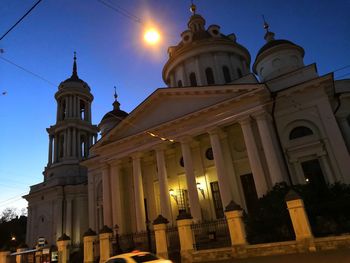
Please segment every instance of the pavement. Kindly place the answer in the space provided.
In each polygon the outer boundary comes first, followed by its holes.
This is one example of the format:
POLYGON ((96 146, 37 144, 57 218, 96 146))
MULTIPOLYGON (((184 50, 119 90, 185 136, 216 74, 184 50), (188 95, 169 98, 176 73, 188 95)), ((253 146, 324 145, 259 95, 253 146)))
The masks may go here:
MULTIPOLYGON (((336 263, 350 263, 350 249, 342 249, 338 250, 333 250, 325 251, 314 253, 292 254, 287 255, 271 256, 260 257, 241 259, 235 259, 220 261, 216 261, 214 262, 223 263, 278 263, 336 263)), ((205 263, 212 263, 215 261, 210 262, 202 262, 205 263)))

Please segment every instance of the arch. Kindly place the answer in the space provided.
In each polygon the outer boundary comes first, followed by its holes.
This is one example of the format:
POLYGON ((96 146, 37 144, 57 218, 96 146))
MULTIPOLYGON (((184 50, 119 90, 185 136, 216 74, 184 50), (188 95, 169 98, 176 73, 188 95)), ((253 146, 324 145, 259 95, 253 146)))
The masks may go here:
POLYGON ((223 66, 222 69, 224 77, 225 83, 230 83, 232 81, 229 68, 227 66, 223 66))
POLYGON ((291 140, 307 136, 312 135, 314 134, 312 130, 310 128, 303 126, 298 126, 294 128, 293 128, 289 134, 289 140, 291 140))
POLYGON ((182 81, 180 80, 178 80, 178 87, 183 87, 182 81))
POLYGON ((237 72, 238 78, 242 78, 243 76, 242 72, 240 68, 237 68, 237 72))
POLYGON ((213 85, 215 82, 214 78, 213 71, 209 66, 205 71, 207 83, 209 85, 213 85))
POLYGON ((194 72, 190 73, 189 77, 190 81, 190 85, 193 86, 197 86, 197 81, 196 76, 194 72))

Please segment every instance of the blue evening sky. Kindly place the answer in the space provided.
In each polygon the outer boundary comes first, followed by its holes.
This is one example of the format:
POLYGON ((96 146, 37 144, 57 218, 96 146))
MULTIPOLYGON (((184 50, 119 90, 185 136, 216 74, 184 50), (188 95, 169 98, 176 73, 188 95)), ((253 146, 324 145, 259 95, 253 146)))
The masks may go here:
MULTIPOLYGON (((97 125, 105 113, 112 109, 113 95, 113 86, 116 85, 122 109, 129 112, 133 109, 157 88, 164 86, 161 75, 162 67, 167 59, 167 47, 180 41, 180 33, 186 29, 190 14, 189 10, 190 0, 103 0, 109 4, 127 11, 141 18, 144 25, 152 24, 162 32, 162 41, 160 45, 151 48, 144 44, 142 37, 143 26, 110 9, 96 0, 43 0, 31 14, 0 42, 0 46, 5 52, 1 56, 0 63, 0 123, 1 127, 0 158, 0 211, 7 207, 26 208, 26 202, 19 197, 28 192, 29 186, 43 181, 42 172, 47 162, 48 142, 46 128, 55 123, 56 111, 56 102, 54 97, 58 84, 71 75, 73 51, 77 51, 79 76, 88 83, 95 98, 92 107, 93 123, 97 125), (39 75, 56 85, 50 84, 19 69, 3 59, 11 61, 39 75)), ((196 0, 197 10, 207 20, 207 25, 218 24, 224 34, 235 33, 239 42, 249 50, 253 61, 258 50, 264 44, 261 14, 265 15, 272 31, 276 33, 276 38, 288 39, 302 46, 305 50, 305 65, 316 62, 320 76, 350 64, 350 0, 291 0, 287 1, 275 0, 196 0)), ((0 0, 0 35, 4 34, 37 0, 0 0)), ((337 78, 350 72, 350 68, 335 73, 337 78)))

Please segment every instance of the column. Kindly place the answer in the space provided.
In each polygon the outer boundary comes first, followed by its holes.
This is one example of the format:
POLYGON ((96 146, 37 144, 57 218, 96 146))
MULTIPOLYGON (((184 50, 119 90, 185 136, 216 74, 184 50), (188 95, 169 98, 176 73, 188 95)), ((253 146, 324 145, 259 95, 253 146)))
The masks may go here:
POLYGON ((281 159, 282 157, 280 152, 277 152, 278 146, 274 144, 273 137, 276 137, 276 134, 270 129, 268 123, 271 117, 265 112, 261 112, 253 116, 256 120, 263 148, 265 154, 268 167, 272 184, 272 185, 284 181, 288 181, 285 177, 285 169, 281 165, 281 159))
POLYGON ((77 128, 73 127, 72 134, 72 154, 75 158, 76 156, 77 145, 76 140, 76 129, 77 128))
POLYGON ((191 210, 191 214, 195 222, 196 221, 201 221, 202 218, 201 213, 201 209, 199 201, 198 192, 196 182, 192 158, 191 151, 188 138, 181 140, 181 146, 184 162, 184 166, 186 175, 186 179, 189 197, 190 208, 191 210))
POLYGON ((72 142, 71 144, 72 139, 72 135, 71 128, 68 128, 67 131, 67 143, 66 141, 67 147, 67 152, 68 156, 71 156, 72 142))
MULTIPOLYGON (((57 221, 56 232, 56 238, 59 238, 63 233, 63 224, 62 220, 63 208, 63 193, 60 193, 56 200, 56 209, 55 216, 57 221)), ((63 189, 63 187, 61 188, 63 189)), ((63 191, 65 190, 61 190, 63 191)))
POLYGON ((78 158, 81 158, 82 156, 81 142, 80 133, 81 132, 77 131, 77 136, 76 134, 77 138, 77 143, 76 147, 77 147, 78 158))
POLYGON ((161 215, 166 218, 172 218, 171 215, 171 210, 170 199, 168 181, 167 173, 166 168, 164 152, 164 147, 160 147, 156 149, 156 156, 158 173, 160 198, 160 205, 161 215))
POLYGON ((210 131, 209 130, 210 139, 214 157, 214 160, 216 168, 221 199, 223 204, 223 207, 226 207, 232 200, 232 196, 229 189, 230 183, 228 179, 227 173, 224 161, 224 157, 222 151, 219 135, 219 129, 215 129, 210 131))
POLYGON ((180 73, 182 82, 184 87, 189 85, 188 80, 187 82, 187 77, 185 73, 184 65, 183 63, 180 67, 180 73))
POLYGON ((341 128, 341 130, 342 134, 347 146, 348 152, 350 152, 350 123, 348 121, 346 116, 341 116, 338 121, 341 128))
POLYGON ((170 76, 170 87, 176 87, 175 78, 174 73, 171 73, 170 76))
POLYGON ((66 203, 66 210, 65 227, 65 234, 68 234, 66 235, 71 236, 72 230, 72 200, 71 198, 67 198, 66 203))
POLYGON ((104 220, 103 224, 109 227, 112 227, 112 216, 111 211, 112 213, 111 200, 110 181, 110 168, 108 165, 104 165, 102 169, 102 177, 103 197, 103 216, 104 220))
POLYGON ((197 79, 197 85, 199 86, 203 85, 203 77, 201 73, 202 73, 200 69, 199 58, 197 57, 195 57, 195 68, 197 79))
POLYGON ((264 172, 256 143, 251 125, 251 121, 250 116, 238 122, 241 126, 243 133, 249 161, 250 165, 252 171, 256 189, 257 190, 258 198, 265 194, 268 188, 264 172))
POLYGON ((215 78, 216 84, 224 84, 225 82, 223 78, 223 75, 222 70, 218 62, 217 54, 214 53, 213 55, 214 65, 214 74, 216 75, 215 78))
POLYGON ((58 138, 57 134, 55 135, 54 136, 54 163, 57 162, 58 158, 58 138))
POLYGON ((53 136, 51 135, 49 135, 49 147, 48 160, 48 164, 51 165, 52 163, 52 153, 53 147, 52 149, 53 143, 53 136))
POLYGON ((120 180, 120 175, 121 177, 120 170, 120 163, 119 159, 111 164, 111 187, 112 207, 112 211, 113 227, 118 224, 119 228, 119 233, 124 233, 124 228, 122 204, 122 198, 121 194, 122 188, 120 180))
POLYGON ((95 216, 96 210, 96 201, 94 189, 94 176, 89 170, 88 172, 88 200, 89 218, 89 227, 92 229, 99 229, 97 225, 96 224, 95 216))
POLYGON ((132 156, 133 166, 134 191, 136 222, 137 232, 145 231, 146 229, 146 221, 144 205, 144 196, 142 180, 141 163, 141 154, 137 153, 132 156))

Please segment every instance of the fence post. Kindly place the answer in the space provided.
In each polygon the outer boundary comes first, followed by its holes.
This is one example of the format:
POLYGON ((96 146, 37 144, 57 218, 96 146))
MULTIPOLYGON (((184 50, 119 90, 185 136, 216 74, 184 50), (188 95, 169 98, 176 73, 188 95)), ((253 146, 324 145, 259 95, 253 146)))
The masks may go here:
POLYGON ((112 241, 113 231, 109 227, 105 225, 100 231, 99 235, 100 245, 100 263, 103 263, 111 256, 112 252, 112 241))
POLYGON ((179 236, 181 252, 181 262, 185 263, 186 262, 191 262, 192 257, 191 253, 194 249, 194 242, 191 228, 191 224, 193 223, 192 217, 190 214, 184 213, 180 213, 177 218, 177 225, 179 236))
POLYGON ((315 245, 313 241, 313 236, 308 218, 304 205, 304 203, 302 199, 294 190, 290 190, 286 195, 285 199, 293 227, 296 238, 296 241, 300 243, 301 247, 305 247, 310 251, 316 251, 315 245))
POLYGON ((84 233, 83 237, 84 247, 84 263, 93 263, 95 258, 94 243, 96 240, 96 232, 95 232, 90 228, 84 233))
MULTIPOLYGON (((27 250, 28 247, 26 245, 22 245, 18 247, 16 251, 17 252, 22 252, 26 250, 27 250)), ((16 255, 16 263, 22 263, 22 261, 23 255, 16 255)))
POLYGON ((169 222, 166 218, 161 215, 159 215, 153 222, 154 230, 155 234, 156 248, 156 252, 159 256, 164 258, 168 258, 168 248, 166 231, 167 225, 169 222))
POLYGON ((68 263, 70 260, 70 253, 69 249, 70 241, 70 237, 63 233, 61 237, 59 237, 57 241, 58 255, 58 262, 61 263, 68 263))
POLYGON ((4 250, 6 251, 0 251, 0 263, 10 263, 10 253, 12 252, 8 251, 4 250))
POLYGON ((245 226, 243 220, 243 211, 241 207, 233 201, 232 201, 226 206, 225 210, 225 214, 227 221, 229 229, 231 241, 232 246, 239 245, 245 245, 247 244, 246 237, 245 226))

